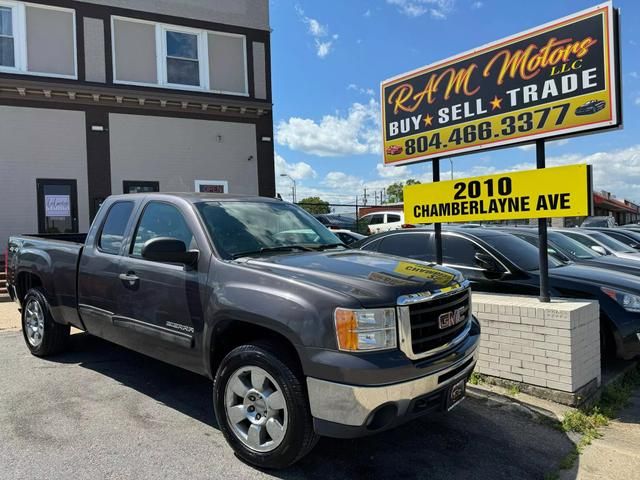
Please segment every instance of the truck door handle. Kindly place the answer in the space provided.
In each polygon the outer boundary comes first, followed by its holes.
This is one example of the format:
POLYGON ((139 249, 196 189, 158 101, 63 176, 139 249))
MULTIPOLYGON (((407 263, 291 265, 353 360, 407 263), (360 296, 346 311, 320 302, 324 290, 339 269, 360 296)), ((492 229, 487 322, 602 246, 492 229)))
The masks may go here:
POLYGON ((120 280, 129 284, 129 286, 133 286, 139 281, 139 277, 137 276, 132 272, 127 272, 129 273, 123 273, 118 276, 120 280))

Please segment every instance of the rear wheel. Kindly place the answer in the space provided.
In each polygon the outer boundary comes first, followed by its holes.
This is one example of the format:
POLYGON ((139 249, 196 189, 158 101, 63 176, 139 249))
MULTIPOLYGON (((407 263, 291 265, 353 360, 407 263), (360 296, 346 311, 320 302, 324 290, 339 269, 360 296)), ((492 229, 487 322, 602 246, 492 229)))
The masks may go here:
POLYGON ((284 468, 296 462, 312 449, 318 438, 314 431, 303 381, 290 367, 291 363, 273 343, 258 342, 235 348, 222 360, 214 381, 214 401, 217 421, 226 439, 239 457, 246 462, 262 468, 284 468))
POLYGON ((65 349, 70 332, 70 325, 62 325, 55 322, 51 315, 49 305, 43 292, 40 288, 33 288, 28 291, 23 302, 22 315, 22 329, 24 338, 27 346, 32 354, 38 356, 43 357, 57 353, 65 349))

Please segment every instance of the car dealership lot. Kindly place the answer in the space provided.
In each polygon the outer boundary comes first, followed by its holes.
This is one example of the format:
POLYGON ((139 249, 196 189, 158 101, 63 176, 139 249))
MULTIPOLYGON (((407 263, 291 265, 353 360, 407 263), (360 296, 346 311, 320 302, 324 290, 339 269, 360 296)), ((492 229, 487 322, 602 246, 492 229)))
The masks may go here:
POLYGON ((408 478, 466 478, 509 479, 540 478, 554 470, 573 445, 566 435, 534 419, 510 403, 502 405, 468 397, 452 414, 426 418, 384 434, 354 441, 323 439, 310 455, 291 469, 277 472, 259 472, 237 460, 216 428, 210 400, 211 384, 206 379, 134 353, 84 334, 73 335, 71 352, 46 360, 38 359, 28 353, 19 331, 0 333, 0 433, 0 478, 25 479, 38 478, 239 478, 408 478))

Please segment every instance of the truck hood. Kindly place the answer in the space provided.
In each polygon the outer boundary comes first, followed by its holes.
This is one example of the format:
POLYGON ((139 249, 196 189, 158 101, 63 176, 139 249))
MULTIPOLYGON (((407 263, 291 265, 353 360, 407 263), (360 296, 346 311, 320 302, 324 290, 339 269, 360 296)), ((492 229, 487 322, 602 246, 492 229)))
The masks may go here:
POLYGON ((269 272, 282 277, 336 291, 354 298, 365 307, 373 307, 395 305, 399 296, 405 295, 433 293, 447 287, 456 286, 462 281, 462 276, 455 270, 427 263, 389 255, 355 250, 334 252, 318 252, 298 254, 278 254, 265 257, 245 259, 243 263, 256 269, 269 272))

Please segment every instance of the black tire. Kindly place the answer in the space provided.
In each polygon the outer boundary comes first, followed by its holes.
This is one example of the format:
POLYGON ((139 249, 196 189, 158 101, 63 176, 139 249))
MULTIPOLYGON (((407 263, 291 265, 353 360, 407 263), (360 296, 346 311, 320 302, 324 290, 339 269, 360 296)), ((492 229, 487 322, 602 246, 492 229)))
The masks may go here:
POLYGON ((22 315, 22 330, 24 339, 27 346, 32 354, 39 357, 44 357, 58 353, 64 350, 67 346, 70 333, 70 326, 56 323, 51 316, 50 308, 43 291, 41 288, 32 288, 27 293, 23 302, 22 315), (28 306, 37 303, 43 315, 44 325, 41 341, 35 345, 30 342, 27 332, 27 324, 28 306))
POLYGON ((214 404, 217 421, 220 429, 237 456, 244 462, 263 469, 278 469, 290 466, 310 452, 317 442, 319 437, 314 431, 303 377, 288 365, 295 365, 294 359, 289 359, 275 343, 260 341, 234 348, 221 362, 214 380, 214 404), (276 380, 280 387, 285 400, 288 413, 288 420, 285 434, 281 442, 274 450, 263 453, 249 448, 235 434, 227 417, 225 406, 225 391, 227 383, 234 372, 246 366, 255 366, 264 370, 276 380))

